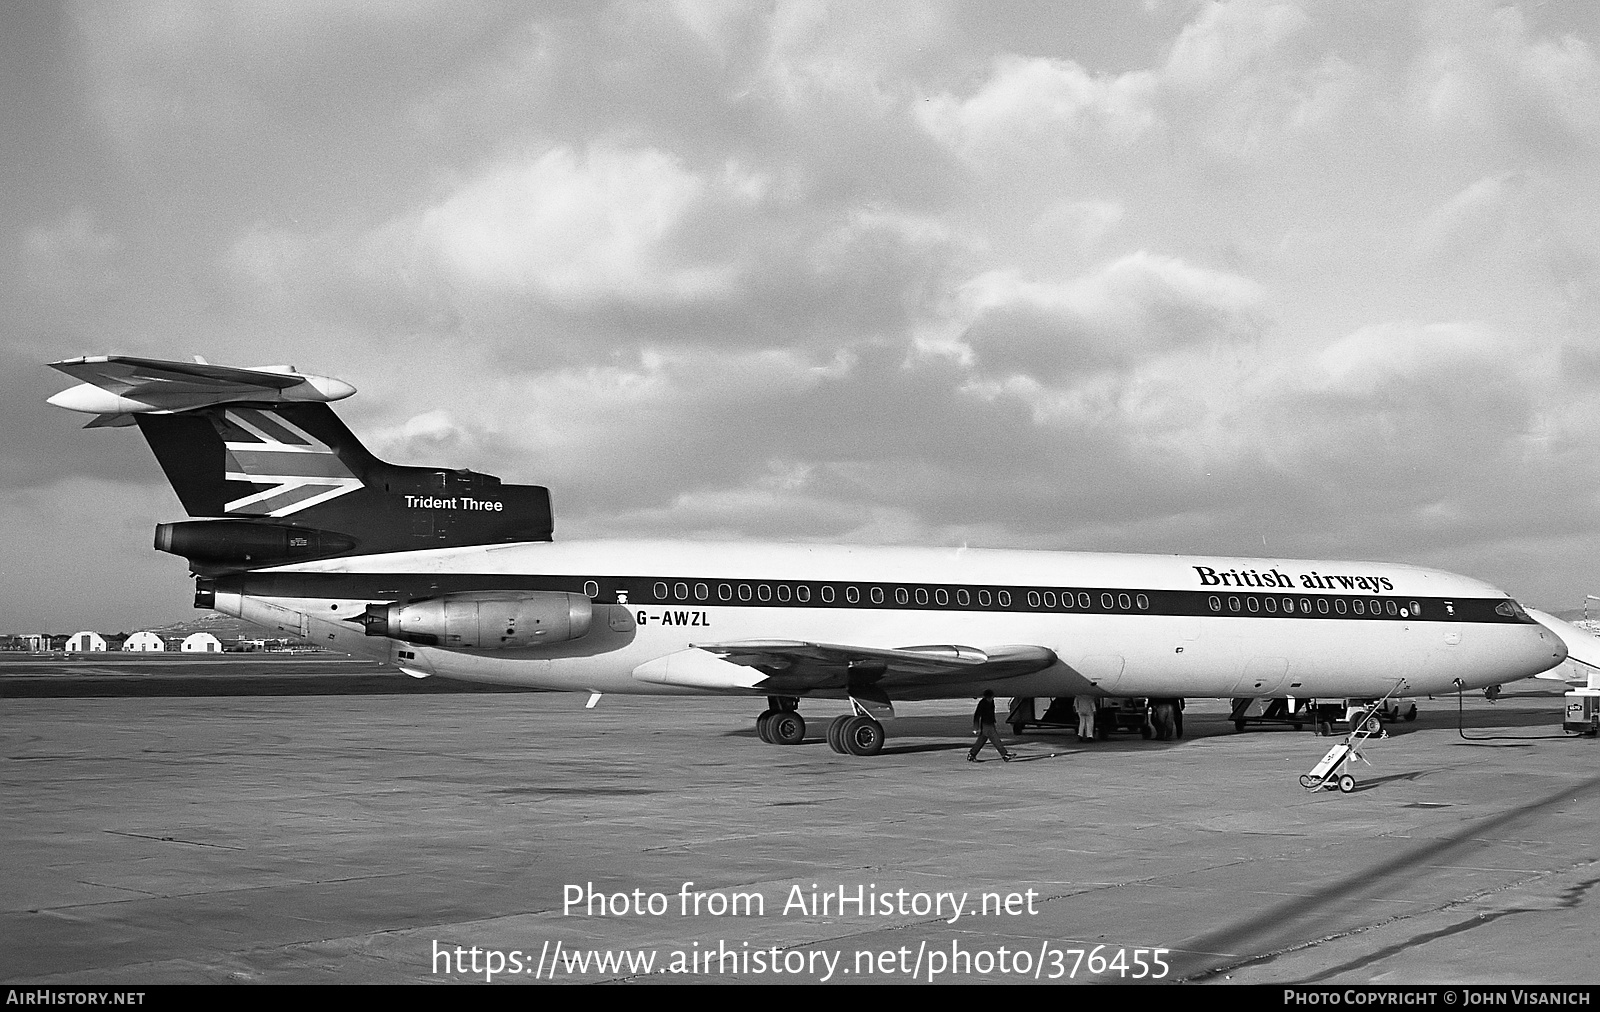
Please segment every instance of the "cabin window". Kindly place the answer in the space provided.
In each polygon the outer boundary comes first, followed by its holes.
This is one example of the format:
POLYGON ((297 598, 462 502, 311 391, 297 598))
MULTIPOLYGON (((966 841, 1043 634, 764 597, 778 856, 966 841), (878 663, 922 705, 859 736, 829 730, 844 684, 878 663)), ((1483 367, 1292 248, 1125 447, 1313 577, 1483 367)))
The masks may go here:
POLYGON ((860 597, 860 589, 852 585, 847 587, 845 591, 847 603, 851 604, 855 604, 859 603, 860 597))
POLYGON ((986 589, 980 589, 977 593, 980 606, 985 607, 989 607, 992 602, 991 592, 986 589))
POLYGON ((719 600, 726 602, 732 599, 732 588, 728 585, 724 583, 719 583, 717 590, 719 600))
POLYGON ((756 592, 758 600, 762 602, 767 602, 771 600, 771 590, 769 586, 764 583, 757 585, 756 592))
POLYGON ((820 589, 820 594, 821 600, 825 603, 832 604, 835 600, 835 591, 832 585, 824 584, 820 589))
POLYGON ((703 583, 697 583, 694 587, 694 592, 696 600, 701 601, 705 601, 709 598, 709 593, 707 585, 703 583))
POLYGON ((1136 595, 1136 601, 1137 607, 1141 610, 1148 610, 1150 605, 1149 598, 1143 594, 1136 595))
POLYGON ((1118 606, 1121 610, 1126 611, 1131 609, 1131 596, 1125 593, 1120 593, 1117 598, 1118 606))
POLYGON ((1246 598, 1247 609, 1252 613, 1257 613, 1259 610, 1259 600, 1253 596, 1246 598))
POLYGON ((920 587, 915 589, 915 597, 917 605, 927 605, 929 601, 929 597, 926 589, 920 587))
POLYGON ((1114 605, 1114 601, 1113 596, 1109 593, 1103 593, 1101 599, 1101 605, 1104 610, 1109 611, 1113 609, 1114 605))
POLYGON ((997 592, 998 604, 1002 607, 1011 607, 1011 596, 1007 590, 1001 590, 997 592))
POLYGON ((935 601, 940 606, 946 606, 949 602, 949 596, 947 590, 940 588, 935 591, 935 601))
POLYGON ((585 582, 584 587, 584 594, 589 598, 594 599, 598 598, 599 592, 599 587, 596 581, 590 580, 585 582))
POLYGON ((1221 612, 1221 602, 1219 597, 1215 596, 1211 596, 1208 600, 1208 605, 1213 612, 1221 612))
POLYGON ((1364 602, 1360 598, 1356 599, 1353 599, 1351 603, 1352 610, 1355 615, 1363 615, 1365 610, 1364 602))
POLYGON ((810 588, 805 585, 800 585, 795 588, 795 592, 797 600, 802 603, 808 603, 811 595, 810 588))
POLYGON ((664 601, 668 599, 668 587, 666 583, 662 582, 656 582, 653 587, 655 599, 659 601, 664 601))
POLYGON ((675 598, 680 601, 687 600, 689 593, 687 583, 680 582, 675 584, 674 589, 675 598))
POLYGON ((870 599, 873 604, 882 604, 884 601, 884 592, 882 588, 878 586, 873 586, 870 591, 870 599))
POLYGON ((740 584, 738 587, 738 596, 740 601, 747 602, 751 600, 752 594, 751 587, 747 584, 740 584))
POLYGON ((1412 617, 1420 617, 1421 613, 1420 603, 1415 600, 1411 600, 1409 603, 1410 612, 1412 617))
POLYGON ((1385 609, 1392 618, 1398 614, 1398 603, 1393 599, 1388 599, 1385 604, 1385 609))
POLYGON ((1038 591, 1029 591, 1027 597, 1028 604, 1030 608, 1038 608, 1041 600, 1038 591))
POLYGON ((1240 599, 1237 597, 1229 597, 1228 602, 1230 611, 1236 613, 1240 612, 1241 608, 1240 599))
POLYGON ((898 587, 895 591, 895 599, 898 605, 905 605, 909 603, 909 595, 905 587, 898 587))
POLYGON ((1312 608, 1310 600, 1303 597, 1300 601, 1300 610, 1302 614, 1310 614, 1312 608))
POLYGON ((777 599, 781 602, 787 603, 791 598, 791 588, 787 585, 779 584, 776 589, 777 599))
POLYGON ((1340 615, 1344 615, 1347 610, 1347 604, 1344 598, 1336 598, 1333 603, 1336 612, 1340 615))

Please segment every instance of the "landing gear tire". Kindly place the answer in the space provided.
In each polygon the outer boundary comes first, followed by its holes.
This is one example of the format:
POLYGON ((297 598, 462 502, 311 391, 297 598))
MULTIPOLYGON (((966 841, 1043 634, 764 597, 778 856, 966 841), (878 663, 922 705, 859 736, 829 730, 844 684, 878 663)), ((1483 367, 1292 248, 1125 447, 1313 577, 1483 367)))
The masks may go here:
POLYGON ((854 714, 843 714, 835 717, 829 724, 827 730, 827 740, 830 747, 834 752, 841 754, 848 754, 843 738, 845 725, 854 718, 854 714))
POLYGON ((1417 719, 1418 711, 1416 704, 1412 703, 1403 715, 1403 719, 1407 722, 1412 722, 1417 719))
POLYGON ((1183 702, 1180 698, 1174 705, 1173 719, 1174 737, 1181 740, 1184 736, 1183 713, 1183 702))
POLYGON ((770 720, 780 712, 768 709, 758 716, 756 724, 759 737, 764 743, 772 744, 773 740, 770 734, 770 720))
POLYGON ((1014 735, 1021 736, 1027 725, 1020 723, 1012 723, 1010 726, 1014 735))
POLYGON ((768 739, 774 744, 785 745, 799 744, 804 740, 806 728, 804 719, 796 711, 781 711, 767 720, 768 739))
POLYGON ((847 723, 842 727, 840 737, 847 753, 857 756, 877 755, 882 749, 885 737, 883 726, 874 718, 862 716, 849 717, 847 723))
POLYGON ((1337 782, 1338 790, 1343 793, 1350 793, 1354 790, 1356 781, 1354 777, 1348 774, 1344 774, 1339 777, 1337 782))
POLYGON ((1328 737, 1333 735, 1333 726, 1331 722, 1323 721, 1317 724, 1317 733, 1319 736, 1328 737))
POLYGON ((1242 733, 1246 726, 1245 720, 1234 721, 1235 733, 1242 733))

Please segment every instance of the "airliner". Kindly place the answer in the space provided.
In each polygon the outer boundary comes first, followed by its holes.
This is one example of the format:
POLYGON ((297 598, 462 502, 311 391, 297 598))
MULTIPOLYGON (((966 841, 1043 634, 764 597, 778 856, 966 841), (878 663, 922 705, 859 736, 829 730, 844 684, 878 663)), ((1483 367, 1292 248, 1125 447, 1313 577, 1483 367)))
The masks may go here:
POLYGON ((556 542, 549 491, 466 470, 389 464, 367 451, 328 405, 356 392, 348 383, 282 366, 246 368, 121 356, 95 356, 51 363, 80 383, 48 399, 54 405, 94 415, 86 427, 139 427, 191 519, 156 526, 155 548, 187 558, 196 581, 195 605, 393 665, 409 675, 590 693, 590 706, 604 694, 723 695, 766 701, 756 725, 764 741, 791 745, 806 737, 802 700, 846 700, 850 710, 827 725, 828 744, 844 755, 876 755, 897 701, 978 697, 986 690, 1014 697, 1145 697, 1160 738, 1174 734, 1185 697, 1383 698, 1487 687, 1541 673, 1594 648, 1531 615, 1506 593, 1475 579, 1417 566, 1367 562, 969 549, 654 541, 556 542))

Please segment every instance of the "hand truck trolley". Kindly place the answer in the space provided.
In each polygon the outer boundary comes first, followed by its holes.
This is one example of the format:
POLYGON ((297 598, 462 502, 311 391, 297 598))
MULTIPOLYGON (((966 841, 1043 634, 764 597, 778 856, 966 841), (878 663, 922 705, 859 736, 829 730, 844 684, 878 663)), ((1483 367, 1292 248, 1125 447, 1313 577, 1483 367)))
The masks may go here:
POLYGON ((1356 780, 1350 771, 1357 761, 1371 764, 1360 752, 1372 738, 1387 737, 1387 732, 1383 731, 1378 716, 1388 702, 1400 689, 1398 684, 1388 695, 1362 713, 1343 740, 1330 748, 1310 772, 1299 777, 1301 786, 1312 792, 1336 789, 1345 794, 1354 791, 1356 780))

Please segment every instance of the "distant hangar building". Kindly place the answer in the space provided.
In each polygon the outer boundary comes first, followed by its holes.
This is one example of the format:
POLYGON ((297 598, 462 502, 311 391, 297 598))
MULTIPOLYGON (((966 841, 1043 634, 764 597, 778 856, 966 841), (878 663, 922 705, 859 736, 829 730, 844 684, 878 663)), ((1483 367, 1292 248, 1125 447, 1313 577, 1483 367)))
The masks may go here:
POLYGON ((181 652, 222 652, 222 647, 219 639, 213 634, 206 632, 198 632, 190 635, 183 640, 181 646, 181 652))
POLYGON ((165 651, 166 647, 165 641, 156 633, 149 631, 143 631, 132 634, 124 643, 122 649, 126 652, 160 652, 165 651))
POLYGON ((103 652, 108 649, 106 640, 98 634, 92 631, 80 631, 69 638, 64 649, 67 653, 83 652, 103 652))

